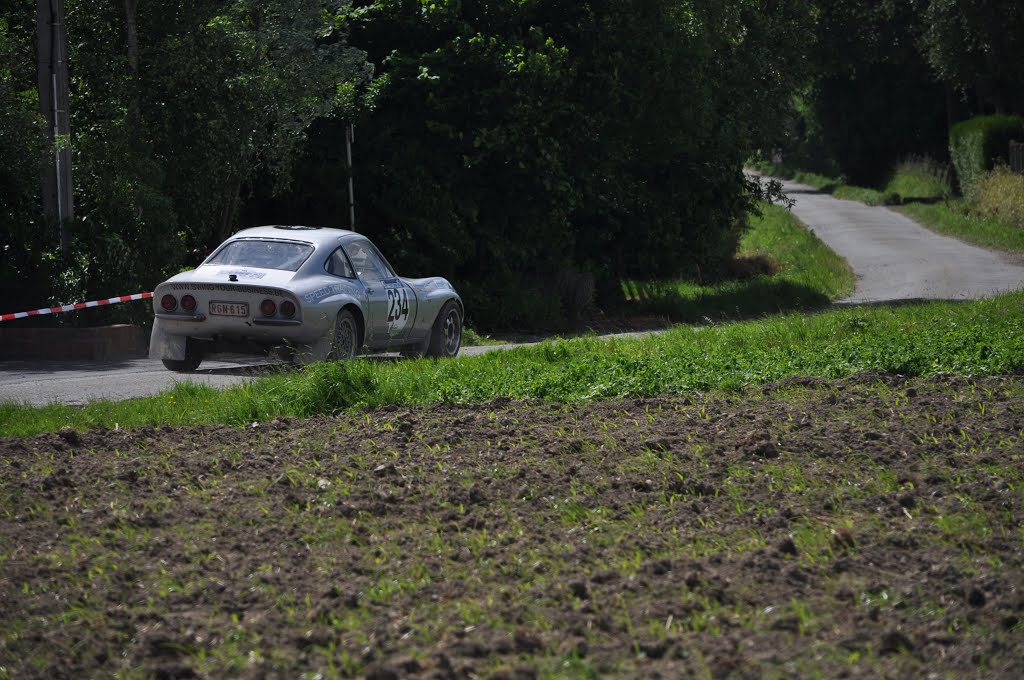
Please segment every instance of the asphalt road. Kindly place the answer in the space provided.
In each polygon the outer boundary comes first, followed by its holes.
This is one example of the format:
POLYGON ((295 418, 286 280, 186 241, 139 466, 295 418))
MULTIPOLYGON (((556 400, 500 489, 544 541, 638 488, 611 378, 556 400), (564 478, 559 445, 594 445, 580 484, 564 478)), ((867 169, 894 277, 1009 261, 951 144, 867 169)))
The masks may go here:
MULTIPOLYGON (((786 182, 785 189, 796 202, 792 212, 830 247, 848 260, 858 277, 855 293, 842 302, 857 303, 919 299, 973 299, 1024 287, 1024 258, 1010 256, 967 245, 954 239, 935 234, 892 209, 836 199, 807 186, 786 182)), ((266 361, 243 358, 221 361, 205 361, 199 370, 189 375, 168 372, 159 361, 144 359, 103 362, 63 361, 0 361, 0 400, 43 405, 51 403, 82 404, 95 399, 118 400, 155 394, 185 380, 221 387, 243 383, 277 368, 266 361)), ((462 354, 466 355, 510 347, 502 346, 464 348, 462 354)))
POLYGON ((893 209, 883 206, 873 207, 857 202, 837 199, 811 187, 783 181, 785 192, 796 201, 792 212, 833 250, 846 258, 857 276, 855 293, 842 302, 856 303, 921 299, 944 299, 953 300, 976 299, 1024 287, 1024 258, 994 252, 934 233, 893 209))
MULTIPOLYGON (((291 370, 291 366, 257 357, 225 356, 204 360, 197 372, 185 374, 168 371, 159 360, 131 359, 112 361, 53 360, 49 361, 0 361, 0 402, 10 401, 40 406, 57 402, 68 405, 83 405, 92 400, 107 399, 112 401, 148 396, 170 389, 177 383, 185 381, 219 387, 237 385, 274 371, 291 370)), ((469 356, 533 343, 463 347, 459 355, 469 356)), ((641 332, 615 334, 619 337, 640 336, 641 332)), ((390 360, 391 355, 381 355, 368 360, 390 360)))

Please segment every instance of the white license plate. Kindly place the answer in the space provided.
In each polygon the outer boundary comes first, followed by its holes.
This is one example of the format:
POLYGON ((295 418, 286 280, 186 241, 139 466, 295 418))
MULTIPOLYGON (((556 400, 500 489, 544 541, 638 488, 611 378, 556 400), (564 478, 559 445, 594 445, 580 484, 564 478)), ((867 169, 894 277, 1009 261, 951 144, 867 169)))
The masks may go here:
POLYGON ((232 316, 243 317, 248 316, 248 303, 224 302, 210 302, 209 307, 209 314, 214 315, 232 316))

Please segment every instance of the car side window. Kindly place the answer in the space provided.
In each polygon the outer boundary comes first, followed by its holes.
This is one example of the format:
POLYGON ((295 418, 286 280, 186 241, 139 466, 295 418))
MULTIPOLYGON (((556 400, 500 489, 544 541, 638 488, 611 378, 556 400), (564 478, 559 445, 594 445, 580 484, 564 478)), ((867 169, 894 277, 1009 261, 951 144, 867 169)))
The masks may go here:
POLYGON ((343 250, 339 246, 330 256, 327 260, 325 267, 326 271, 333 275, 346 278, 355 278, 355 274, 343 250))
POLYGON ((377 281, 395 277, 394 273, 369 241, 363 240, 357 240, 344 245, 343 247, 353 266, 357 277, 366 281, 377 281))

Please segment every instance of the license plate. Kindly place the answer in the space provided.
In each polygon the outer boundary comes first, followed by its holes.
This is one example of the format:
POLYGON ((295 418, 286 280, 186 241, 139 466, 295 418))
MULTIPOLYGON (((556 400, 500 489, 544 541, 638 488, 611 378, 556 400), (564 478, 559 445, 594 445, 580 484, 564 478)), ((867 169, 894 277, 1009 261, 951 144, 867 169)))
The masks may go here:
POLYGON ((209 307, 209 311, 211 315, 235 316, 242 317, 248 316, 248 303, 224 302, 210 302, 209 307))

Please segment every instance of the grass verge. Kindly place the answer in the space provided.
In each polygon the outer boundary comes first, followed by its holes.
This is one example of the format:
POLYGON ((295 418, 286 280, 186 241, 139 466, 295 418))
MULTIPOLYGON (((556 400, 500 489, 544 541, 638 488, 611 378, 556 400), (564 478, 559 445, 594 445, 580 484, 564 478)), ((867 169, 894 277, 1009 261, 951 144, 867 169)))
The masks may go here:
POLYGON ((738 319, 783 311, 816 308, 852 293, 856 277, 845 261, 828 248, 783 207, 764 205, 761 216, 751 216, 751 227, 741 242, 737 265, 749 271, 739 272, 740 280, 709 284, 680 281, 645 282, 628 280, 622 282, 622 299, 612 303, 613 310, 630 314, 650 314, 664 316, 674 321, 695 322, 710 319, 738 319))
POLYGON ((993 219, 972 214, 962 199, 943 203, 911 203, 898 207, 899 211, 934 231, 983 247, 1010 253, 1024 253, 1024 230, 1018 229, 993 219))
POLYGON ((981 301, 960 303, 936 302, 889 307, 875 306, 843 308, 808 316, 793 314, 758 322, 740 322, 702 328, 679 327, 659 335, 636 339, 602 340, 595 337, 547 341, 539 345, 446 361, 426 360, 383 362, 364 360, 345 363, 320 363, 299 371, 268 376, 243 386, 222 390, 187 383, 156 397, 120 402, 98 401, 79 408, 60 405, 36 408, 8 403, 0 406, 0 435, 27 435, 69 427, 76 429, 223 423, 241 425, 284 417, 306 417, 366 406, 480 402, 502 397, 570 402, 615 397, 728 390, 775 381, 795 375, 835 378, 870 371, 919 376, 949 373, 964 375, 1014 374, 1024 371, 1024 291, 981 301))

